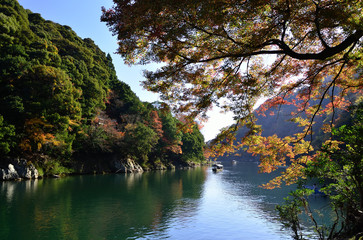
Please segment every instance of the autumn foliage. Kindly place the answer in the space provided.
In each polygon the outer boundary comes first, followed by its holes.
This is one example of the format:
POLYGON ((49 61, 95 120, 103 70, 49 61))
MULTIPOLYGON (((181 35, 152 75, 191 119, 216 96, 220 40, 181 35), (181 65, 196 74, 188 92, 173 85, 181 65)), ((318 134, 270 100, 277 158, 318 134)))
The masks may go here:
POLYGON ((362 51, 363 23, 362 13, 363 3, 359 1, 243 1, 239 2, 227 1, 172 1, 116 0, 113 9, 103 9, 102 21, 106 22, 112 32, 118 36, 119 47, 118 51, 128 64, 142 64, 150 62, 159 62, 164 64, 154 72, 146 71, 144 85, 147 89, 160 93, 163 100, 167 101, 176 113, 188 115, 187 119, 204 118, 207 111, 216 105, 227 111, 234 112, 235 124, 223 130, 213 143, 210 156, 227 154, 247 145, 249 152, 260 155, 261 170, 268 172, 285 165, 287 160, 291 163, 284 174, 265 187, 279 186, 281 182, 292 183, 302 176, 301 170, 312 158, 313 149, 308 138, 314 131, 314 119, 319 116, 330 116, 330 128, 334 126, 335 115, 338 109, 345 109, 352 103, 345 98, 351 93, 360 94, 362 87, 362 51), (280 138, 276 136, 264 137, 260 134, 261 129, 255 123, 256 119, 254 109, 256 102, 262 98, 269 98, 260 108, 263 115, 265 110, 284 104, 290 104, 296 107, 290 116, 303 127, 303 132, 284 138, 280 138), (235 132, 244 126, 248 126, 250 130, 242 139, 236 139, 235 132))

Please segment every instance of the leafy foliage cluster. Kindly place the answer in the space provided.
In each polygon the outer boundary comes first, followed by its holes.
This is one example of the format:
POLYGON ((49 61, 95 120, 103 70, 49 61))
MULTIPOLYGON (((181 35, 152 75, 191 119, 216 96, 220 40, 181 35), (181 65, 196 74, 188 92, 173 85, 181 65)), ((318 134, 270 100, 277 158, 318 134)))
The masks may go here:
POLYGON ((349 236, 356 236, 355 240, 362 237, 363 213, 363 128, 362 122, 363 120, 363 102, 351 107, 352 117, 352 124, 334 128, 332 132, 336 139, 324 145, 323 148, 315 153, 314 161, 310 162, 304 170, 307 180, 302 180, 299 189, 292 193, 290 198, 286 198, 286 204, 277 207, 280 216, 286 227, 290 227, 293 230, 295 239, 304 239, 304 228, 301 222, 301 215, 306 214, 313 224, 316 232, 318 233, 319 239, 339 239, 349 236), (318 186, 322 186, 319 194, 329 198, 332 206, 332 220, 330 225, 325 225, 319 222, 314 211, 310 206, 309 199, 317 193, 313 190, 307 189, 305 186, 308 180, 318 182, 318 186))
MULTIPOLYGON (((5 0, 0 3, 0 73, 0 146, 1 162, 8 156, 26 156, 29 160, 42 164, 50 158, 64 165, 75 156, 98 154, 117 154, 121 157, 129 157, 134 158, 145 164, 151 165, 158 160, 165 163, 174 160, 190 161, 182 156, 182 152, 189 152, 188 143, 184 148, 182 139, 190 135, 200 137, 198 128, 189 133, 183 133, 177 129, 177 124, 183 124, 174 118, 167 106, 158 108, 151 104, 141 102, 128 85, 117 79, 111 57, 100 50, 91 39, 81 39, 70 27, 61 25, 45 20, 39 14, 24 10, 16 0, 5 0)), ((204 142, 202 138, 198 138, 198 157, 192 159, 201 161, 204 142)))

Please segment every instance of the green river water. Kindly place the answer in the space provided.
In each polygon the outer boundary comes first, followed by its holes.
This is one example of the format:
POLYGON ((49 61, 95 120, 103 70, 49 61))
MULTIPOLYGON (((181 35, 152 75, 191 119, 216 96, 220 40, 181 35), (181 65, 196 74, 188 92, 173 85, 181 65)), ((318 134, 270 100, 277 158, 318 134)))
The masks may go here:
MULTIPOLYGON (((123 174, 71 176, 58 179, 43 179, 30 181, 12 182, 0 182, 0 239, 185 239, 189 240, 200 239, 292 239, 290 231, 281 229, 281 224, 277 219, 275 205, 280 203, 294 187, 288 187, 272 190, 267 190, 257 187, 272 177, 266 174, 258 174, 257 164, 250 162, 240 163, 236 165, 226 164, 223 172, 213 173, 210 167, 202 167, 190 170, 148 172, 141 174, 123 174)), ((316 204, 323 209, 327 204, 325 199, 317 199, 316 204)))

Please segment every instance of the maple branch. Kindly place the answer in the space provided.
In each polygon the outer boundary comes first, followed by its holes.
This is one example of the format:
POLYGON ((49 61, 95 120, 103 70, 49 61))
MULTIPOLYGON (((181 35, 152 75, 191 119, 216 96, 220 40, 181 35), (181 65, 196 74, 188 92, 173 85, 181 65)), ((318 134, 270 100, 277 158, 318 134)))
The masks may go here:
POLYGON ((242 44, 239 42, 238 42, 231 37, 230 36, 224 27, 222 26, 223 31, 226 35, 224 37, 224 35, 213 32, 211 32, 203 28, 189 22, 186 22, 186 24, 187 24, 193 28, 194 28, 207 34, 211 36, 215 36, 224 38, 229 40, 235 44, 240 45, 242 44))
MULTIPOLYGON (((311 80, 310 82, 312 83, 322 70, 323 70, 328 67, 336 64, 340 62, 345 59, 343 59, 342 58, 335 61, 329 63, 322 66, 313 73, 315 74, 310 74, 301 80, 297 82, 291 87, 285 90, 280 90, 276 95, 276 96, 283 95, 283 98, 284 100, 288 93, 289 92, 301 86, 304 82, 310 78, 311 78, 311 80)), ((303 112, 311 98, 311 90, 309 87, 309 95, 308 93, 309 98, 307 99, 303 105, 304 106, 303 108, 304 110, 297 112, 299 113, 303 112)))
POLYGON ((314 22, 317 30, 317 34, 320 41, 324 47, 325 49, 329 49, 330 47, 323 38, 322 34, 321 33, 320 25, 318 15, 319 15, 320 7, 319 8, 318 3, 312 2, 315 4, 316 8, 315 17, 314 22))
POLYGON ((284 19, 282 25, 283 31, 281 35, 281 41, 285 41, 284 40, 286 34, 287 28, 288 19, 290 18, 290 13, 291 13, 290 9, 290 5, 289 0, 286 0, 287 10, 286 8, 286 13, 287 17, 285 18, 284 19))
MULTIPOLYGON (((334 123, 335 113, 334 98, 334 94, 336 83, 334 82, 332 89, 331 99, 332 107, 332 116, 330 124, 331 129, 332 128, 334 123)), ((333 133, 331 131, 331 137, 333 137, 333 133)))
MULTIPOLYGON (((245 59, 242 59, 239 64, 229 71, 227 75, 216 85, 219 87, 213 88, 212 86, 212 91, 206 96, 202 97, 204 98, 196 104, 197 106, 201 104, 203 104, 201 103, 207 99, 211 99, 214 93, 226 82, 229 77, 230 76, 234 73, 238 73, 239 69, 240 69, 242 64, 244 60, 245 59)), ((215 102, 217 105, 218 107, 218 102, 215 102)), ((209 104, 210 105, 213 103, 209 104)))
MULTIPOLYGON (((267 74, 272 74, 282 63, 286 57, 288 55, 284 55, 276 65, 267 72, 267 74)), ((304 40, 309 34, 310 33, 306 33, 292 48, 293 49, 295 49, 300 43, 304 41, 304 40)))
POLYGON ((337 74, 326 89, 325 90, 321 97, 320 102, 319 102, 317 110, 314 113, 312 117, 309 125, 304 137, 303 136, 300 140, 306 137, 309 130, 310 129, 312 129, 313 121, 321 107, 323 101, 328 91, 335 83, 337 79, 340 75, 343 69, 347 62, 348 61, 344 61, 342 65, 337 74))
POLYGON ((269 55, 273 54, 284 54, 284 51, 280 50, 260 50, 262 51, 252 52, 242 53, 230 54, 222 55, 205 59, 196 60, 194 59, 188 58, 188 60, 194 63, 200 63, 213 61, 228 58, 235 58, 248 57, 260 55, 265 55, 265 54, 269 55))
POLYGON ((343 51, 347 48, 353 44, 357 43, 363 35, 363 30, 359 30, 354 33, 346 38, 343 42, 333 47, 329 47, 325 49, 318 53, 299 53, 295 51, 291 48, 284 42, 278 39, 272 39, 267 41, 258 47, 270 46, 277 45, 281 50, 263 50, 247 52, 226 54, 208 58, 204 59, 193 59, 189 57, 183 56, 183 58, 192 63, 201 63, 213 61, 228 58, 237 58, 254 56, 261 55, 274 55, 285 54, 295 59, 302 60, 324 60, 337 54, 343 51))
POLYGON ((280 48, 283 53, 286 54, 291 57, 300 60, 324 60, 337 54, 343 51, 351 45, 359 41, 359 40, 363 35, 363 30, 357 30, 356 32, 347 37, 344 41, 337 45, 333 47, 328 47, 318 53, 299 53, 294 51, 284 42, 280 40, 276 39, 272 39, 264 43, 263 46, 267 46, 276 45, 280 48))
POLYGON ((223 26, 222 25, 223 30, 227 37, 227 39, 231 40, 232 42, 238 45, 239 43, 240 45, 240 43, 236 41, 231 37, 223 26))

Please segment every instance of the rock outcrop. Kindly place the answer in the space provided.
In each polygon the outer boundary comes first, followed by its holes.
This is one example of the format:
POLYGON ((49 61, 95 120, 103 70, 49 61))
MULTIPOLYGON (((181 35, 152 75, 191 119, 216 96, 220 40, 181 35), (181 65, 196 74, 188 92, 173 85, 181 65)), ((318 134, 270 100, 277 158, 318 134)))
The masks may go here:
POLYGON ((137 163, 133 160, 128 158, 129 159, 123 160, 117 160, 113 162, 113 166, 118 170, 114 171, 117 173, 140 173, 144 171, 142 167, 137 163))
POLYGON ((21 160, 17 160, 17 164, 14 165, 15 169, 19 175, 20 178, 29 179, 36 179, 40 176, 39 175, 38 171, 32 163, 27 163, 27 161, 23 159, 19 159, 21 160))
POLYGON ((27 179, 37 179, 39 176, 37 169, 35 168, 33 164, 29 163, 24 159, 17 159, 10 162, 6 167, 0 168, 0 180, 8 180, 27 179))
POLYGON ((75 161, 73 166, 75 173, 86 174, 114 173, 141 173, 145 171, 137 162, 130 158, 124 158, 115 154, 105 154, 103 155, 95 155, 91 156, 91 155, 84 156, 76 161, 75 161))
POLYGON ((0 180, 14 180, 19 179, 19 176, 17 172, 12 164, 8 164, 7 168, 0 168, 0 180))

